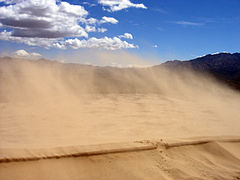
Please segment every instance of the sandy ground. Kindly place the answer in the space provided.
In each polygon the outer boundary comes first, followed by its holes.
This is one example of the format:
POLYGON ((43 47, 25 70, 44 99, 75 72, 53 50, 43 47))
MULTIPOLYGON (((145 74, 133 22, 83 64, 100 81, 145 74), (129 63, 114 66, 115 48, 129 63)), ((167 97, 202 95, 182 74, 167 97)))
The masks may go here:
MULTIPOLYGON (((139 151, 122 152, 93 155, 86 155, 82 156, 36 160, 16 161, 4 163, 0 163, 0 179, 17 179, 22 180, 39 179, 56 179, 60 180, 71 179, 140 179, 161 179, 165 180, 186 179, 228 179, 236 180, 240 178, 240 145, 239 140, 235 142, 222 142, 212 141, 198 144, 183 144, 167 148, 159 144, 157 145, 155 149, 147 149, 139 151)), ((107 148, 116 147, 116 145, 108 145, 107 148)), ((34 154, 29 155, 34 157, 34 154)), ((99 149, 104 148, 103 146, 99 149)))
POLYGON ((240 106, 230 105, 227 99, 212 104, 201 102, 197 102, 190 100, 176 99, 163 97, 159 95, 118 95, 114 94, 94 97, 92 100, 80 98, 82 100, 71 100, 71 104, 67 103, 61 103, 61 99, 52 102, 50 101, 27 104, 23 103, 0 103, 0 135, 1 139, 0 148, 37 148, 62 146, 81 145, 96 144, 116 142, 125 142, 148 139, 161 138, 176 138, 202 136, 214 136, 231 135, 235 136, 239 135, 240 116, 239 111, 240 106))
MULTIPOLYGON (((44 159, 32 161, 11 161, 23 157, 22 151, 27 156, 45 156, 46 149, 53 149, 57 147, 62 147, 65 153, 70 154, 66 147, 72 146, 74 150, 79 146, 95 145, 109 143, 134 142, 139 141, 143 143, 154 144, 155 140, 163 139, 167 141, 178 141, 184 138, 191 140, 198 140, 204 137, 224 137, 229 136, 240 137, 240 94, 208 78, 186 72, 182 73, 177 73, 147 69, 143 70, 129 69, 100 68, 96 69, 87 67, 65 69, 59 64, 40 64, 29 62, 15 61, 6 61, 0 62, 0 159, 6 157, 12 162, 0 162, 0 180, 13 179, 240 179, 240 147, 239 142, 228 142, 210 141, 203 143, 169 147, 157 145, 157 148, 134 152, 126 152, 76 157, 52 156, 59 159, 44 159)), ((107 151, 112 150, 111 145, 107 151)))

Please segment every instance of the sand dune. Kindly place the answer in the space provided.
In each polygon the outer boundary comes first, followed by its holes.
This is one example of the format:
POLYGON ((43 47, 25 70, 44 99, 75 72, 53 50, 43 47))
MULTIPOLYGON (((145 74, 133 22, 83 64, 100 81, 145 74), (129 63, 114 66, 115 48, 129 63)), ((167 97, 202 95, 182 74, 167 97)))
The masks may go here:
POLYGON ((2 60, 0 62, 0 145, 0 179, 198 179, 239 179, 239 155, 240 149, 238 140, 240 123, 240 94, 224 86, 210 77, 190 72, 175 72, 160 68, 126 68, 98 67, 56 63, 48 61, 2 60), (130 144, 121 142, 136 142, 130 144), (139 149, 135 153, 136 145, 139 149), (213 139, 208 137, 218 137, 213 139), (163 142, 158 141, 163 138, 163 142))
POLYGON ((172 140, 169 142, 165 140, 151 141, 145 141, 130 143, 106 144, 91 146, 67 147, 48 149, 36 149, 20 151, 16 149, 11 151, 1 151, 0 175, 0 179, 164 179, 168 180, 171 179, 240 179, 240 137, 220 137, 216 138, 212 137, 193 139, 180 141, 172 140), (8 159, 2 157, 7 155, 8 159))

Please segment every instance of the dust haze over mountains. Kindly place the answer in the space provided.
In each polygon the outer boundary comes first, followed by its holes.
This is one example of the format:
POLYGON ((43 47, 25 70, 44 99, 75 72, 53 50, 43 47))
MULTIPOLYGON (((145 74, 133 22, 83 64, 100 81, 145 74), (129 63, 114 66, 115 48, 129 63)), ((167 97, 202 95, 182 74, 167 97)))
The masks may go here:
POLYGON ((117 142, 157 138, 230 135, 239 135, 239 119, 240 97, 239 93, 225 86, 208 76, 189 71, 173 71, 161 67, 127 68, 102 67, 74 64, 66 64, 44 60, 35 61, 14 59, 7 59, 1 58, 0 63, 0 135, 1 139, 0 147, 20 148, 25 147, 50 147, 89 144, 96 144, 108 142, 117 142))

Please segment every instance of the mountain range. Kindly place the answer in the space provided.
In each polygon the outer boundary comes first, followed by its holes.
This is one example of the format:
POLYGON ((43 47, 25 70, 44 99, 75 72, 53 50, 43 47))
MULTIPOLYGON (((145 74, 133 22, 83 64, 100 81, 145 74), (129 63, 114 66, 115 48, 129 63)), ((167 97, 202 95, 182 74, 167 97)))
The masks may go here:
POLYGON ((176 60, 172 61, 168 61, 160 65, 154 66, 157 67, 164 67, 169 68, 173 70, 178 70, 191 69, 191 70, 203 73, 209 73, 215 77, 216 79, 221 81, 236 89, 240 90, 240 53, 236 53, 232 54, 228 53, 219 53, 217 54, 211 54, 186 61, 182 61, 176 60))

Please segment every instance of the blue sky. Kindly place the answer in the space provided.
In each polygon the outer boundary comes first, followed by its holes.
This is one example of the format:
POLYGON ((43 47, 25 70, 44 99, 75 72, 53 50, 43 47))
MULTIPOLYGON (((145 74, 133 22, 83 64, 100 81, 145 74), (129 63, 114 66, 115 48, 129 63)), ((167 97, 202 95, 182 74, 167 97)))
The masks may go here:
POLYGON ((69 58, 73 55, 88 52, 104 51, 113 53, 121 51, 127 52, 145 58, 153 58, 160 62, 176 59, 185 60, 207 54, 226 51, 231 53, 235 52, 239 52, 240 33, 240 14, 239 10, 240 4, 240 0, 134 0, 70 0, 66 1, 46 0, 0 0, 0 55, 11 55, 18 50, 25 50, 28 54, 33 56, 40 54, 44 57, 54 59, 65 56, 69 58))

